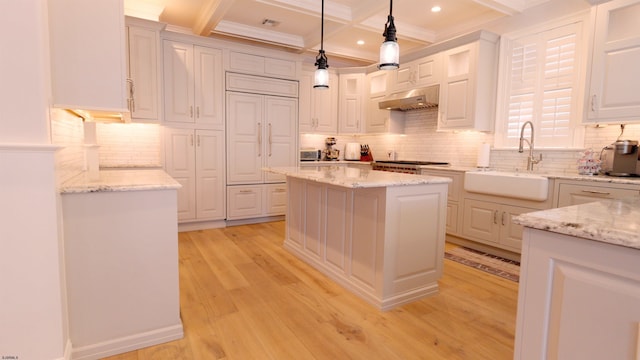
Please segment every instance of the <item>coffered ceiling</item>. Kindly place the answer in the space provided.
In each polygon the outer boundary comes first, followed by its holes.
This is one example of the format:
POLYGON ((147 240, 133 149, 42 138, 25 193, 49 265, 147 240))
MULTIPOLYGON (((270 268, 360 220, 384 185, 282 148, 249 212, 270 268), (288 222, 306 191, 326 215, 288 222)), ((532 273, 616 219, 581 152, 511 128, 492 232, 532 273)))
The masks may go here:
MULTIPOLYGON (((125 11, 127 15, 157 20, 168 24, 168 28, 174 27, 184 29, 196 35, 239 39, 263 45, 288 49, 293 52, 315 54, 320 47, 321 21, 321 0, 125 0, 125 11)), ((500 18, 517 14, 531 7, 550 1, 565 1, 561 0, 394 0, 393 12, 401 54, 409 53, 429 45, 482 27, 482 25, 500 18), (442 9, 438 12, 431 11, 434 5, 442 9)), ((379 47, 383 40, 382 34, 390 6, 389 0, 325 0, 324 47, 331 65, 332 58, 341 59, 360 65, 367 65, 377 62, 379 47)))

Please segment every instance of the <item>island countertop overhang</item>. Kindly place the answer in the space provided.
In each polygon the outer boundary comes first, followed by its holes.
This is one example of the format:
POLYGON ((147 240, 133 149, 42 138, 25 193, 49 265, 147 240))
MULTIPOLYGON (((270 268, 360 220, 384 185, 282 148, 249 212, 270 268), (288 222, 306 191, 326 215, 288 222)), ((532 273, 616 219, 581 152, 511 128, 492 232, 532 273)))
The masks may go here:
POLYGON ((324 166, 319 168, 311 167, 282 167, 262 168, 266 171, 291 177, 334 185, 349 188, 367 188, 432 184, 446 184, 452 181, 450 178, 422 175, 398 173, 379 171, 363 168, 354 168, 338 166, 324 166))

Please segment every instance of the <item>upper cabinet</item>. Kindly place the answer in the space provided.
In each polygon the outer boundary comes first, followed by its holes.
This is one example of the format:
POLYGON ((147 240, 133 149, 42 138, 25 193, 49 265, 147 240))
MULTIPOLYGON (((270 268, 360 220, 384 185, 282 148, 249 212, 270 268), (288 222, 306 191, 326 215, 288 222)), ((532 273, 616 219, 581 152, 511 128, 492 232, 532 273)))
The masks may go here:
POLYGON ((492 131, 494 122, 497 78, 497 60, 498 36, 494 34, 483 32, 478 40, 443 52, 443 78, 440 88, 440 94, 438 130, 463 130, 492 131))
POLYGON ((615 0, 596 6, 592 12, 592 18, 595 22, 593 33, 593 47, 590 76, 588 80, 588 94, 585 100, 585 110, 587 121, 596 122, 619 122, 640 121, 640 66, 640 20, 640 0, 615 0))
POLYGON ((338 75, 330 72, 329 83, 329 89, 313 89, 313 83, 315 72, 304 70, 300 78, 299 89, 299 131, 305 133, 326 133, 335 134, 338 129, 338 75))
POLYGON ((227 66, 228 71, 278 78, 291 79, 297 79, 298 74, 296 61, 272 58, 263 56, 243 53, 234 51, 230 51, 227 66))
POLYGON ((173 41, 164 40, 163 46, 164 60, 164 117, 167 122, 190 123, 211 129, 224 130, 224 111, 223 107, 224 93, 222 59, 222 50, 173 41))
POLYGON ((390 83, 389 78, 396 76, 394 71, 381 70, 368 74, 366 78, 367 82, 368 93, 365 122, 365 131, 368 133, 404 133, 404 123, 405 113, 403 112, 384 109, 379 109, 379 102, 383 100, 387 93, 390 83))
POLYGON ((159 80, 160 56, 159 51, 160 45, 159 32, 164 28, 164 24, 135 18, 126 17, 127 43, 127 64, 128 76, 127 80, 128 90, 127 104, 133 121, 156 121, 160 119, 159 102, 159 80))
POLYGON ((434 55, 415 60, 405 64, 401 64, 398 70, 389 72, 392 79, 390 81, 390 88, 391 92, 406 90, 440 83, 442 76, 442 55, 438 53, 434 55))
POLYGON ((363 116, 365 112, 364 96, 365 82, 366 79, 364 73, 347 73, 339 75, 339 122, 339 133, 362 133, 364 129, 363 116))
POLYGON ((119 112, 124 113, 128 112, 127 107, 126 75, 124 10, 122 0, 50 0, 48 2, 53 106, 62 108, 119 112))

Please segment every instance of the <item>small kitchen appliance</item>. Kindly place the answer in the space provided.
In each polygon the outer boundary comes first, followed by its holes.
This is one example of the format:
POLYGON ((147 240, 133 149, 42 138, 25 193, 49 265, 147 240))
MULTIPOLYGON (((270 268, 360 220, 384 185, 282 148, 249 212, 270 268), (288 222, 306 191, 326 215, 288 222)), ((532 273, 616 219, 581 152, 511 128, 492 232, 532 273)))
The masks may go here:
POLYGON ((601 165, 601 172, 607 175, 614 176, 631 176, 640 175, 639 160, 639 154, 638 141, 634 140, 620 140, 624 131, 624 125, 621 125, 621 132, 617 141, 603 148, 600 155, 601 165))
POLYGON ((321 150, 313 149, 301 149, 300 152, 300 161, 318 161, 320 160, 322 156, 322 152, 321 150))
POLYGON ((360 155, 361 157, 360 150, 360 144, 358 143, 347 143, 345 146, 344 159, 347 160, 360 160, 360 155))
POLYGON ((340 151, 337 149, 332 148, 334 147, 332 146, 336 144, 336 140, 335 137, 327 137, 325 140, 326 149, 324 151, 323 149, 324 155, 323 160, 330 161, 334 161, 338 160, 340 151))

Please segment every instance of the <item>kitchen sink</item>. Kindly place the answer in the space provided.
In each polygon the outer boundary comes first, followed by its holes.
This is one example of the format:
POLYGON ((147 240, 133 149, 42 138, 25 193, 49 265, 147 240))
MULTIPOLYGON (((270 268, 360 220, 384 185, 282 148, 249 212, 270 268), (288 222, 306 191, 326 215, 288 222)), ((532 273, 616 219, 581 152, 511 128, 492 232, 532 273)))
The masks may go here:
POLYGON ((464 185, 464 189, 469 192, 480 193, 528 200, 543 201, 547 199, 548 195, 548 178, 544 176, 530 173, 495 171, 469 171, 465 172, 464 185))

